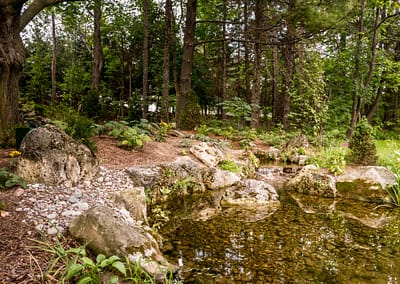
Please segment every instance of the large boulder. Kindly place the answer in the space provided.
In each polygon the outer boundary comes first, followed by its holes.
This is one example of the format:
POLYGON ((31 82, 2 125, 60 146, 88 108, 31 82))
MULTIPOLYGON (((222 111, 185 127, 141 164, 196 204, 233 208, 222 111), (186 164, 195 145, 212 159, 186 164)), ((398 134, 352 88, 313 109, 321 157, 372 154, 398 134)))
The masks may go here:
POLYGON ((139 222, 147 223, 147 213, 146 198, 145 191, 144 187, 134 187, 132 188, 118 192, 113 195, 113 199, 114 203, 119 207, 124 208, 130 213, 133 219, 139 222))
POLYGON ((46 125, 46 126, 33 129, 29 132, 23 140, 20 148, 22 153, 16 163, 16 173, 25 179, 28 183, 41 183, 51 185, 65 184, 67 186, 73 186, 82 180, 89 180, 98 172, 99 168, 98 160, 92 151, 86 146, 74 140, 63 131, 54 125, 46 125))
POLYGON ((159 278, 163 277, 169 271, 174 272, 177 270, 177 266, 170 263, 161 253, 157 242, 151 233, 150 229, 137 222, 125 211, 123 212, 117 209, 101 206, 97 206, 88 210, 76 218, 72 220, 69 230, 72 236, 84 243, 97 254, 102 253, 108 256, 115 255, 124 259, 127 258, 132 262, 139 262, 141 266, 146 272, 159 278))
POLYGON ((198 159, 207 166, 210 167, 214 167, 218 165, 222 160, 226 159, 226 156, 223 150, 220 146, 215 143, 209 143, 203 142, 190 148, 190 152, 198 159))
POLYGON ((248 179, 241 181, 238 185, 227 188, 226 189, 221 201, 221 205, 226 206, 258 206, 267 205, 275 201, 279 201, 279 197, 274 187, 266 182, 252 179, 248 179))
POLYGON ((289 191, 293 191, 304 194, 315 196, 334 198, 338 195, 336 188, 335 178, 332 176, 323 172, 315 166, 310 165, 304 167, 301 171, 288 182, 286 187, 289 191))
POLYGON ((341 196, 347 198, 374 201, 379 201, 386 200, 388 195, 385 189, 388 186, 396 183, 396 179, 393 173, 385 167, 377 166, 362 166, 364 167, 349 168, 341 175, 337 177, 336 186, 341 196))

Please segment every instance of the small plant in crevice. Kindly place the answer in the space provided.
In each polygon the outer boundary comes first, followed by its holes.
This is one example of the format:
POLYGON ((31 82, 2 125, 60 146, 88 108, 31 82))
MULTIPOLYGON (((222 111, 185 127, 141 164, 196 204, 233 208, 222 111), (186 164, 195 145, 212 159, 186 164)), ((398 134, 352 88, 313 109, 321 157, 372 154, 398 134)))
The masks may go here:
POLYGON ((24 179, 21 177, 9 171, 8 168, 4 167, 2 168, 0 168, 0 190, 3 189, 11 188, 15 186, 20 186, 24 188, 26 187, 26 183, 24 179))

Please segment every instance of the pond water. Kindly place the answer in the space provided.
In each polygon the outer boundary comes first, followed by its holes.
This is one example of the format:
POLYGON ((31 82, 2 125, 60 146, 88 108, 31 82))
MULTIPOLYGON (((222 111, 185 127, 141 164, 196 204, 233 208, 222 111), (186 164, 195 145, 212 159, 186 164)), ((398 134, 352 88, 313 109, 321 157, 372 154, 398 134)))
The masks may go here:
POLYGON ((260 212, 237 211, 219 215, 209 220, 196 222, 189 219, 183 219, 175 230, 163 234, 165 241, 165 253, 168 258, 181 266, 180 277, 184 283, 400 283, 400 215, 397 210, 371 203, 354 202, 347 200, 325 200, 302 196, 301 204, 283 190, 280 194, 280 205, 273 214, 263 219, 258 217, 260 212))

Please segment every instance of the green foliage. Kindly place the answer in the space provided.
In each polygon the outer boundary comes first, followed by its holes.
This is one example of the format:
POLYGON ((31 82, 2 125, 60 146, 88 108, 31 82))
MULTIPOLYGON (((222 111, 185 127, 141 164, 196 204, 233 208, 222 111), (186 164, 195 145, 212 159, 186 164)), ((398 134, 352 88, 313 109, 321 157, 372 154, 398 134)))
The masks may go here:
POLYGON ((400 151, 398 150, 394 150, 393 153, 395 155, 395 159, 387 161, 389 162, 388 166, 391 170, 396 178, 396 182, 392 185, 388 185, 386 189, 390 197, 391 203, 396 206, 400 208, 400 151))
POLYGON ((355 130, 349 142, 349 160, 355 164, 368 165, 375 165, 377 162, 377 153, 376 149, 375 140, 373 137, 373 129, 371 125, 367 121, 364 117, 356 126, 355 130))
POLYGON ((131 127, 128 122, 122 121, 119 122, 115 121, 111 121, 104 124, 103 130, 108 131, 108 135, 115 137, 119 140, 118 146, 122 147, 126 147, 131 149, 136 148, 142 148, 144 145, 144 143, 151 140, 150 136, 147 135, 144 130, 138 127, 133 126, 131 127))
POLYGON ((331 146, 325 147, 311 159, 311 163, 315 163, 318 167, 328 169, 332 173, 336 175, 340 174, 344 171, 346 164, 346 158, 347 149, 341 145, 337 146, 331 146))
POLYGON ((218 166, 223 170, 229 171, 235 173, 240 173, 242 170, 240 166, 232 160, 223 160, 219 162, 218 166))
POLYGON ((231 116, 235 119, 237 126, 243 126, 245 122, 246 123, 251 121, 251 105, 246 102, 238 97, 236 97, 231 100, 227 101, 226 101, 220 104, 224 109, 226 113, 226 115, 231 116))
MULTIPOLYGON (((130 283, 156 283, 156 278, 143 270, 141 266, 140 261, 133 263, 126 259, 124 260, 115 255, 107 257, 103 254, 99 254, 94 258, 90 257, 85 247, 79 247, 65 248, 61 241, 57 238, 53 244, 46 240, 42 241, 36 241, 38 245, 34 246, 33 248, 47 253, 51 256, 45 273, 49 279, 53 279, 59 283, 93 284, 102 283, 121 283, 121 281, 130 281, 130 283)), ((172 276, 168 277, 165 274, 165 283, 173 283, 172 276)))
POLYGON ((24 179, 21 177, 9 171, 8 168, 4 167, 2 168, 0 168, 0 190, 3 189, 11 188, 15 186, 20 186, 24 188, 26 187, 26 183, 24 179))
POLYGON ((164 142, 168 136, 169 131, 173 128, 172 124, 161 121, 159 124, 158 128, 155 134, 155 140, 159 142, 164 142))

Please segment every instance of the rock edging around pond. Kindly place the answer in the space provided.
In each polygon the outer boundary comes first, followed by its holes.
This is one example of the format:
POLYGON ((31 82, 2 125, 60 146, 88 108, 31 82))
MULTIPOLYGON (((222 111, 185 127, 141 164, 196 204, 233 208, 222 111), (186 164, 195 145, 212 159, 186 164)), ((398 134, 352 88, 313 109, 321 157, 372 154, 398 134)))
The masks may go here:
POLYGON ((71 221, 70 230, 72 236, 83 242, 96 253, 113 254, 135 261, 139 261, 144 269, 149 273, 160 277, 168 271, 176 271, 177 266, 168 262, 160 252, 157 234, 149 226, 150 222, 154 228, 160 228, 167 222, 189 217, 197 221, 205 221, 221 213, 224 208, 244 206, 268 208, 268 214, 260 215, 264 218, 274 212, 279 206, 278 195, 274 188, 266 182, 248 178, 255 175, 256 168, 249 153, 230 150, 226 151, 216 144, 201 143, 191 148, 191 153, 199 160, 197 161, 187 156, 180 157, 171 163, 164 163, 157 165, 133 167, 126 169, 126 174, 131 178, 132 187, 113 194, 112 198, 114 202, 112 206, 97 206, 90 208, 71 221), (233 172, 221 169, 218 165, 222 162, 228 160, 237 166, 238 172, 233 172), (151 212, 151 216, 147 219, 147 212, 151 212))

